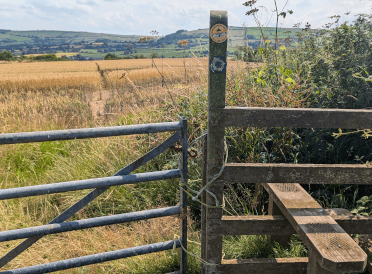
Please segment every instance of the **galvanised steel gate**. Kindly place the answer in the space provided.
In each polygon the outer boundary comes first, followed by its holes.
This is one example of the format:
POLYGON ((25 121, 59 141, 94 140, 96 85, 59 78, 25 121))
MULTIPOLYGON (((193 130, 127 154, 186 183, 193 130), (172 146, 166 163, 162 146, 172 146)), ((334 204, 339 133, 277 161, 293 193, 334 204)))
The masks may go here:
POLYGON ((149 152, 117 172, 111 177, 99 178, 31 186, 0 190, 0 200, 88 189, 95 189, 45 225, 0 232, 0 242, 28 238, 0 259, 1 268, 45 235, 101 226, 175 215, 181 215, 181 235, 180 240, 174 240, 86 256, 6 271, 0 273, 25 274, 46 273, 119 259, 171 249, 181 247, 180 266, 180 271, 175 273, 186 273, 187 250, 187 178, 188 174, 187 165, 187 122, 184 118, 177 122, 107 127, 20 133, 0 134, 0 145, 22 143, 78 139, 93 138, 173 131, 177 131, 171 137, 149 152), (112 186, 168 179, 181 178, 182 182, 180 197, 180 206, 176 206, 108 216, 65 222, 66 220, 107 190, 112 186), (145 173, 129 174, 138 168, 162 153, 178 141, 182 142, 182 153, 180 169, 149 172, 145 173))

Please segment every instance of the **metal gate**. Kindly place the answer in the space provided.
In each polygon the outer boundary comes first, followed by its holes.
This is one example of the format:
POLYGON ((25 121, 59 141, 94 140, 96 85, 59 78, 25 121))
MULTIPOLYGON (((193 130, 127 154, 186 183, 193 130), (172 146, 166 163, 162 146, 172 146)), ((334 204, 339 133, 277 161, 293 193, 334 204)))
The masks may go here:
POLYGON ((187 120, 182 119, 178 122, 174 122, 107 127, 35 132, 0 134, 0 145, 22 143, 77 139, 94 138, 139 134, 145 134, 170 131, 176 131, 173 135, 161 144, 119 171, 110 177, 99 178, 48 184, 14 188, 0 190, 0 200, 9 199, 87 189, 95 189, 45 225, 0 232, 0 242, 26 238, 24 241, 0 259, 1 268, 45 235, 101 226, 175 215, 181 215, 181 235, 180 240, 174 240, 86 256, 22 268, 5 271, 0 273, 24 274, 31 273, 46 273, 135 256, 145 254, 182 247, 180 251, 180 271, 175 273, 186 273, 187 250, 187 178, 188 174, 187 165, 187 120), (176 206, 93 218, 68 222, 66 220, 107 190, 112 186, 169 179, 181 177, 182 183, 180 198, 180 205, 176 206), (182 155, 179 169, 130 174, 138 168, 162 153, 178 141, 182 143, 182 155))

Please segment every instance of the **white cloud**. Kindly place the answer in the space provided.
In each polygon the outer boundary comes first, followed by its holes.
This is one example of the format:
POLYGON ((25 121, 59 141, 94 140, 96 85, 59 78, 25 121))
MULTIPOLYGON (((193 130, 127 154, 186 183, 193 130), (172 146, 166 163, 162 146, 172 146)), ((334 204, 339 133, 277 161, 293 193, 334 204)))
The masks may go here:
MULTIPOLYGON (((162 36, 180 29, 190 30, 209 27, 209 16, 210 10, 228 10, 229 25, 240 26, 245 22, 248 27, 256 26, 252 17, 244 14, 250 9, 242 5, 245 0, 190 0, 186 1, 182 0, 138 0, 134 1, 122 0, 53 0, 49 1, 35 0, 15 0, 11 1, 0 0, 1 5, 0 16, 7 19, 2 21, 2 28, 15 29, 50 29, 99 32, 122 34, 131 34, 148 35, 151 30, 156 29, 162 36)), ((283 20, 283 27, 292 27, 295 22, 309 22, 313 27, 318 28, 329 22, 328 16, 342 14, 347 11, 352 12, 348 17, 344 15, 341 20, 352 21, 356 13, 370 13, 372 3, 368 1, 346 0, 306 0, 302 1, 290 0, 284 10, 291 9, 294 13, 283 20)), ((257 5, 267 7, 270 12, 274 10, 273 0, 259 0, 257 5)), ((280 11, 287 0, 277 0, 280 11)), ((272 27, 275 23, 275 16, 270 23, 272 27)))

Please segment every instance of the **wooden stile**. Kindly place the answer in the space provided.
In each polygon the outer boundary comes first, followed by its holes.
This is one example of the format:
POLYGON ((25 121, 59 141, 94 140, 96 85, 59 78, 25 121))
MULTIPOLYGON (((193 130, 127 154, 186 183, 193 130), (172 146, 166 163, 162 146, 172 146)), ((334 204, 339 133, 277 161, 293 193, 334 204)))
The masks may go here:
MULTIPOLYGON (((321 274, 363 271, 367 265, 371 272, 372 267, 364 252, 347 233, 356 234, 372 234, 372 217, 355 216, 345 209, 324 209, 298 184, 372 184, 372 168, 368 165, 324 165, 302 164, 226 164, 222 174, 207 190, 216 196, 203 192, 202 201, 208 205, 202 207, 202 258, 208 262, 207 266, 202 267, 202 273, 296 273, 321 274), (309 250, 309 258, 257 259, 235 260, 222 260, 222 235, 268 235, 285 245, 288 241, 290 234, 298 234, 309 250), (223 216, 222 208, 215 208, 216 204, 222 205, 224 183, 232 184, 237 183, 263 184, 270 196, 270 211, 268 216, 223 216)), ((210 48, 209 79, 208 134, 203 163, 203 186, 209 182, 221 169, 224 163, 224 127, 234 126, 247 127, 283 127, 318 128, 369 129, 372 124, 372 110, 267 108, 245 107, 225 107, 226 59, 227 33, 227 12, 211 11, 210 26, 210 48)))

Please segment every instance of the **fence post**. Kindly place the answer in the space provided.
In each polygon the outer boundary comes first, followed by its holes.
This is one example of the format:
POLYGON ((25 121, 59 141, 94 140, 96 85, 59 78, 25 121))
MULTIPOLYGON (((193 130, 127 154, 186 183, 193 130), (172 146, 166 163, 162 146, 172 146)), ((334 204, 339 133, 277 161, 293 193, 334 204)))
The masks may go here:
MULTIPOLYGON (((211 180, 220 170, 224 162, 224 134, 225 130, 223 126, 223 111, 225 107, 225 94, 227 57, 227 36, 228 28, 226 11, 210 11, 210 18, 209 53, 209 76, 208 99, 208 125, 207 148, 207 181, 211 180)), ((213 264, 220 264, 222 257, 222 235, 211 234, 208 230, 208 221, 222 218, 223 213, 222 208, 211 208, 211 206, 222 205, 223 199, 223 185, 216 180, 207 190, 215 195, 214 197, 208 193, 206 196, 207 209, 206 210, 206 254, 207 262, 213 264)), ((207 273, 214 272, 214 266, 207 266, 207 273)))
MULTIPOLYGON (((287 234, 289 235, 268 235, 268 240, 277 242, 278 243, 282 246, 288 248, 290 247, 290 242, 291 234, 287 234)), ((272 215, 271 216, 275 215, 279 215, 284 216, 284 215, 280 209, 278 207, 273 199, 272 194, 269 194, 269 200, 268 215, 272 215)))
POLYGON ((182 118, 182 152, 181 171, 182 177, 181 186, 182 184, 180 195, 180 207, 182 207, 181 232, 181 237, 180 241, 182 246, 180 252, 180 271, 182 274, 186 274, 187 266, 187 251, 186 253, 187 247, 187 191, 188 185, 187 187, 188 175, 188 143, 187 124, 187 120, 182 118))

